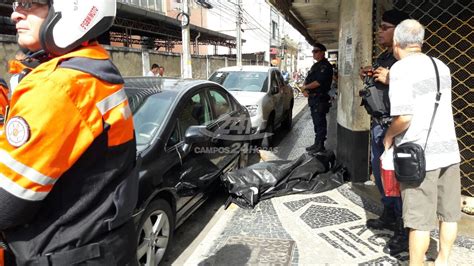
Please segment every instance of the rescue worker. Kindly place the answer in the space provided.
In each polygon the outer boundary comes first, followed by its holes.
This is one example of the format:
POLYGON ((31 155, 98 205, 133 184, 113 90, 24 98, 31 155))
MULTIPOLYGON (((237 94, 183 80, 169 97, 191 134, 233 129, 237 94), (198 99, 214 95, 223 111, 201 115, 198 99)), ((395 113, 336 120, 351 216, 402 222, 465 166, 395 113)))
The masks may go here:
POLYGON ((313 57, 317 62, 313 64, 313 65, 308 73, 303 86, 302 84, 303 95, 308 98, 308 104, 310 108, 314 127, 315 137, 315 143, 305 149, 309 152, 314 153, 320 152, 325 150, 324 144, 327 134, 327 122, 326 115, 329 111, 330 105, 330 97, 328 94, 331 88, 333 73, 333 67, 325 57, 326 47, 322 44, 316 43, 312 51, 313 57))
POLYGON ((401 11, 395 10, 388 10, 383 13, 378 32, 378 43, 387 49, 376 58, 376 65, 380 66, 375 69, 371 66, 367 66, 361 69, 360 73, 360 77, 363 81, 368 72, 372 72, 375 79, 375 85, 384 102, 387 109, 381 117, 372 116, 371 137, 371 158, 372 172, 378 189, 381 195, 381 200, 384 208, 381 216, 375 219, 368 219, 366 223, 367 227, 377 229, 384 229, 394 230, 394 234, 387 243, 384 251, 392 256, 408 250, 408 234, 403 224, 402 215, 402 201, 401 197, 385 197, 381 179, 380 162, 380 158, 384 151, 383 139, 391 121, 390 112, 390 104, 388 95, 389 91, 389 69, 397 60, 393 54, 393 36, 395 27, 404 20, 410 18, 407 14, 401 11))
MULTIPOLYGON (((12 93, 18 84, 21 73, 26 67, 26 65, 21 61, 25 60, 26 56, 25 52, 21 49, 20 49, 15 53, 15 58, 8 61, 9 68, 8 71, 12 76, 10 79, 10 94, 11 92, 12 93)), ((9 95, 11 98, 11 94, 9 95)))
POLYGON ((7 106, 8 106, 8 100, 9 88, 6 82, 3 78, 0 78, 0 124, 3 124, 7 106))
POLYGON ((0 230, 18 265, 137 265, 136 252, 137 235, 131 217, 137 201, 138 178, 135 142, 132 117, 128 101, 123 89, 123 80, 118 70, 110 60, 108 53, 94 39, 106 31, 112 25, 116 11, 116 0, 18 0, 13 3, 12 21, 16 24, 19 45, 29 50, 28 57, 40 63, 21 79, 11 98, 9 110, 0 140, 0 230))

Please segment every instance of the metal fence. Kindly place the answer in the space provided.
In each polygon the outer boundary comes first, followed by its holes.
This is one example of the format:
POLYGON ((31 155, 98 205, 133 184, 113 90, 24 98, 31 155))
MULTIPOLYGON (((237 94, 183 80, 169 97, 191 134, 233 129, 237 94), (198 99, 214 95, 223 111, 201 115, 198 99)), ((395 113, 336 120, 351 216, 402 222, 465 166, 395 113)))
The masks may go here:
MULTIPOLYGON (((474 165, 473 146, 474 94, 474 79, 473 75, 474 65, 474 50, 473 46, 474 40, 474 2, 470 0, 441 0, 437 1, 415 0, 408 1, 404 0, 393 0, 393 8, 409 13, 410 17, 417 20, 426 27, 425 40, 423 51, 429 55, 439 59, 448 65, 452 74, 452 103, 456 130, 461 156, 461 178, 462 194, 469 196, 474 196, 474 165)), ((373 12, 376 14, 381 12, 373 12)))

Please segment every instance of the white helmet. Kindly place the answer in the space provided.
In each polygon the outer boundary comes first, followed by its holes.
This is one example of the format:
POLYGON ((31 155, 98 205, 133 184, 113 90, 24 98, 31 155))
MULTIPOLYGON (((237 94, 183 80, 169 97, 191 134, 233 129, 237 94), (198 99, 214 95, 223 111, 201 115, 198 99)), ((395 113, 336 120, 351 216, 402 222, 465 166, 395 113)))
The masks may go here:
POLYGON ((40 40, 43 50, 48 53, 58 56, 69 52, 78 47, 84 42, 96 38, 106 31, 112 26, 116 12, 116 0, 50 0, 50 7, 48 15, 41 27, 40 32, 40 40))

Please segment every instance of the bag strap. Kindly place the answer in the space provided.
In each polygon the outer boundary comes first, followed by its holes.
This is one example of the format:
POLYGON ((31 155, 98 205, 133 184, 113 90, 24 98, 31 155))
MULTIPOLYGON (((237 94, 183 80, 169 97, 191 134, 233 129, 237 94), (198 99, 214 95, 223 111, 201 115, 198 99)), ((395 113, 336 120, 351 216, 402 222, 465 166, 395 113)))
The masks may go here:
POLYGON ((441 96, 440 89, 440 81, 438 69, 436 64, 433 58, 431 57, 429 57, 433 64, 435 69, 436 76, 436 80, 437 90, 436 97, 435 106, 431 120, 424 147, 423 151, 424 149, 426 152, 427 141, 428 143, 428 138, 430 134, 434 120, 435 115, 438 107, 441 96))

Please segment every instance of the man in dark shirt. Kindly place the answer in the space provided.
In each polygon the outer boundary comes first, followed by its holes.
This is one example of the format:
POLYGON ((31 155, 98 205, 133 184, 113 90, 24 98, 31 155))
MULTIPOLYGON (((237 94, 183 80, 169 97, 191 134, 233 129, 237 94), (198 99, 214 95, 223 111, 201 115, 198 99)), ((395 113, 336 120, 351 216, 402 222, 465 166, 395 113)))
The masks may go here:
POLYGON ((383 100, 386 111, 382 116, 378 117, 372 116, 371 137, 371 160, 372 170, 378 190, 381 194, 381 198, 384 208, 382 215, 376 219, 371 219, 367 220, 367 227, 378 229, 394 229, 394 235, 389 241, 384 251, 393 255, 397 254, 408 249, 408 236, 403 224, 402 217, 402 201, 401 197, 388 197, 384 195, 384 191, 381 180, 380 162, 380 158, 384 151, 383 140, 391 119, 390 116, 389 87, 389 68, 398 60, 392 55, 393 36, 395 27, 404 20, 409 18, 408 14, 395 10, 389 10, 383 13, 382 18, 377 35, 378 37, 378 43, 386 49, 376 60, 378 67, 374 70, 372 66, 367 66, 361 69, 360 74, 361 80, 365 77, 369 71, 372 71, 375 79, 375 85, 383 100))
POLYGON ((315 143, 311 146, 306 148, 307 152, 316 153, 325 150, 324 143, 326 139, 327 131, 327 124, 326 115, 329 111, 330 105, 330 97, 327 93, 330 91, 333 74, 333 68, 332 66, 325 57, 326 47, 322 44, 316 43, 312 51, 313 57, 317 62, 313 65, 308 73, 303 85, 302 86, 304 96, 308 98, 308 104, 310 108, 315 132, 315 143))

